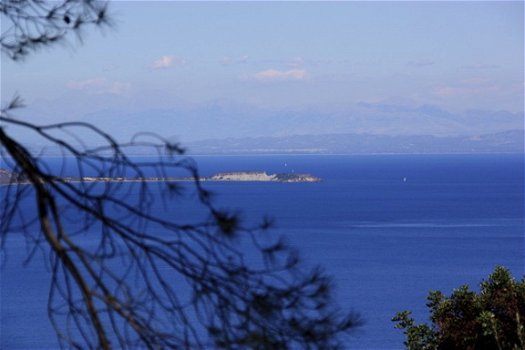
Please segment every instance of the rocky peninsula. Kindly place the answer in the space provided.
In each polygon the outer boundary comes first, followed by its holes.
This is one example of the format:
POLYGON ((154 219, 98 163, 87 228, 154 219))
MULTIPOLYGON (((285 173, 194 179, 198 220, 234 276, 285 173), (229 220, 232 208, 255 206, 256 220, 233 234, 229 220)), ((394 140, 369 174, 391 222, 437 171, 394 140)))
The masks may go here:
MULTIPOLYGON (((265 171, 242 171, 240 172, 225 172, 219 173, 209 176, 203 176, 199 178, 200 181, 213 182, 273 182, 290 183, 313 182, 319 182, 321 179, 310 174, 288 173, 267 174, 265 171)), ((94 177, 88 176, 80 177, 62 176, 57 178, 57 181, 70 182, 161 182, 184 181, 194 181, 192 177, 100 177, 94 177)), ((21 184, 29 182, 18 174, 4 169, 0 169, 0 185, 15 184, 21 184)))
POLYGON ((310 174, 283 173, 273 174, 268 174, 262 171, 251 171, 249 172, 231 172, 219 173, 209 177, 205 177, 200 180, 207 181, 236 181, 259 182, 317 182, 321 179, 310 174))

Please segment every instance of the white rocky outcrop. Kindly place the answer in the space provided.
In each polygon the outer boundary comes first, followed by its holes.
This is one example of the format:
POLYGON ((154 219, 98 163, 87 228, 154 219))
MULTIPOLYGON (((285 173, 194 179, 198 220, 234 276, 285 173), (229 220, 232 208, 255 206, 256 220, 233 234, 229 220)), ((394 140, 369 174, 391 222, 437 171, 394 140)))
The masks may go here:
POLYGON ((249 171, 247 172, 231 172, 219 173, 205 179, 209 181, 240 181, 263 182, 317 182, 321 180, 316 177, 309 174, 268 174, 263 171, 249 171))
POLYGON ((214 181, 276 181, 276 175, 269 175, 265 172, 255 171, 253 172, 233 172, 219 173, 214 175, 209 178, 209 180, 214 181))

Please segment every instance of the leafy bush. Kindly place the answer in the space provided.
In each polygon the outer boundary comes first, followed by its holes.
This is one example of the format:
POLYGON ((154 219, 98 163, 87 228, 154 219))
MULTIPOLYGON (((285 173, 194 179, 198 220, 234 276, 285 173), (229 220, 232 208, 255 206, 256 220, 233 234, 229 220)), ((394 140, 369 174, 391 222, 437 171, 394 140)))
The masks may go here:
POLYGON ((416 324, 409 311, 398 312, 392 321, 397 322, 396 328, 403 330, 406 337, 405 344, 409 350, 459 349, 463 350, 476 349, 510 349, 514 350, 525 349, 525 278, 518 282, 514 279, 508 269, 498 266, 486 281, 481 282, 479 294, 470 290, 466 285, 454 290, 451 296, 447 297, 439 291, 433 291, 429 293, 427 305, 431 313, 430 318, 431 324, 416 324))

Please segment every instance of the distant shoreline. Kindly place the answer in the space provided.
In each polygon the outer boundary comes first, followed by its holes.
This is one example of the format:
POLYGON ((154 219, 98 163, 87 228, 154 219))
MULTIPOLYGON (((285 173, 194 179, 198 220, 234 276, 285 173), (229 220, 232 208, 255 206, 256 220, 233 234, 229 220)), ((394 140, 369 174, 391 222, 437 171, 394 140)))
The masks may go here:
MULTIPOLYGON (((380 152, 376 153, 229 153, 221 154, 217 153, 201 154, 194 154, 188 153, 187 157, 227 157, 248 156, 252 157, 277 156, 428 156, 451 155, 470 155, 474 156, 479 155, 525 155, 525 150, 522 152, 479 152, 475 153, 465 152, 457 152, 425 153, 384 153, 380 152)), ((158 157, 155 155, 148 155, 146 154, 142 155, 138 154, 131 156, 142 157, 158 157)), ((52 157, 60 157, 58 156, 49 156, 52 157)))
MULTIPOLYGON (((209 176, 199 177, 198 180, 202 182, 269 182, 292 183, 317 182, 321 181, 321 179, 310 174, 283 173, 273 174, 268 174, 263 171, 247 171, 245 172, 225 172, 219 173, 209 176)), ((80 177, 62 176, 55 179, 58 181, 69 183, 95 183, 100 182, 109 183, 154 182, 189 182, 197 180, 192 177, 138 177, 134 178, 126 177, 96 177, 86 176, 80 177)), ((4 169, 0 169, 0 185, 23 184, 31 184, 28 180, 21 178, 19 175, 4 169)))
MULTIPOLYGON (((508 155, 525 156, 525 148, 522 152, 453 152, 427 153, 385 153, 381 152, 373 153, 226 153, 222 154, 218 153, 213 153, 185 154, 188 158, 197 157, 257 157, 288 156, 292 157, 297 156, 317 156, 321 157, 338 156, 359 157, 374 156, 450 156, 464 156, 469 155, 473 156, 500 155, 508 155)), ((76 158, 75 156, 67 155, 50 154, 41 156, 40 158, 57 158, 72 159, 76 158)), ((131 157, 150 158, 159 158, 158 154, 138 154, 127 154, 131 157)))

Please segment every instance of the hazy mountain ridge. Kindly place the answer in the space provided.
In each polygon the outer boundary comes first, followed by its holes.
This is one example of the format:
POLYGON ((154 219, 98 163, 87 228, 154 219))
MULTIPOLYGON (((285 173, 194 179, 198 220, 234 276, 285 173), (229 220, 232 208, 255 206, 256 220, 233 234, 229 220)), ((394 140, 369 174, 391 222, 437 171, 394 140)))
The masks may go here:
POLYGON ((463 135, 478 135, 518 129, 523 129, 523 114, 500 111, 468 111, 458 114, 452 114, 442 110, 423 106, 405 111, 395 111, 360 108, 347 111, 330 113, 313 111, 269 111, 254 109, 232 108, 224 108, 220 106, 211 106, 205 109, 161 110, 119 114, 114 112, 92 114, 85 117, 86 121, 101 125, 107 125, 109 130, 116 130, 124 136, 125 130, 121 130, 124 124, 129 134, 133 130, 150 130, 169 137, 175 137, 183 142, 216 138, 223 138, 243 136, 253 137, 324 134, 343 133, 358 134, 456 136, 463 135))
MULTIPOLYGON (((136 111, 113 109, 100 110, 82 116, 81 120, 101 127, 118 141, 127 142, 138 132, 149 131, 180 143, 194 154, 242 154, 301 153, 322 154, 419 153, 474 153, 523 152, 524 113, 520 112, 470 110, 454 113, 432 105, 411 106, 391 104, 362 102, 349 109, 329 112, 318 110, 291 111, 262 109, 245 104, 216 102, 198 106, 182 105, 177 107, 136 111)), ((101 140, 85 130, 78 130, 77 136, 90 142, 89 146, 97 145, 101 140)), ((44 125, 54 118, 60 120, 60 115, 51 116, 52 111, 48 110, 39 121, 44 125)), ((21 117, 29 111, 31 115, 40 115, 34 108, 19 111, 21 117)), ((33 140, 32 149, 43 147, 33 140)), ((49 149, 45 154, 55 154, 57 150, 49 149)), ((136 149, 135 154, 145 154, 142 150, 136 149)))
POLYGON ((215 139, 187 143, 186 145, 190 153, 195 154, 261 154, 284 153, 329 154, 361 154, 392 153, 407 154, 426 153, 430 154, 441 153, 524 153, 524 136, 522 131, 508 131, 498 133, 470 136, 457 136, 441 137, 429 135, 396 136, 369 134, 336 134, 314 135, 299 135, 280 137, 239 138, 215 139))
MULTIPOLYGON (((139 131, 150 131, 166 137, 175 139, 184 143, 201 140, 237 137, 277 137, 295 135, 340 134, 413 135, 454 136, 490 134, 512 130, 524 130, 524 112, 470 110, 453 113, 432 105, 410 106, 361 102, 351 108, 331 111, 321 110, 270 110, 243 104, 216 102, 197 106, 182 105, 177 107, 152 109, 133 111, 111 108, 85 114, 75 118, 99 126, 119 140, 126 141, 139 131)), ((38 112, 38 108, 29 110, 32 116, 43 116, 39 120, 44 123, 50 120, 66 120, 67 113, 61 118, 61 114, 49 111, 38 112)), ((23 109, 19 115, 25 115, 23 109)))

